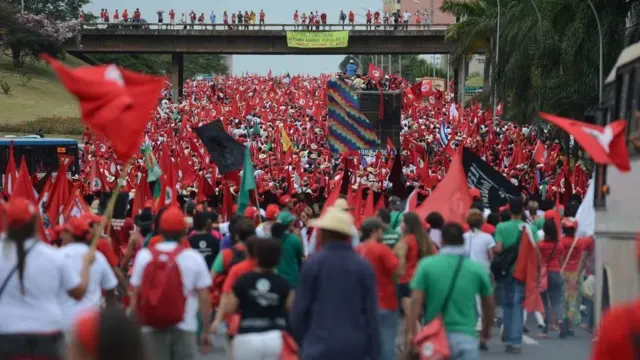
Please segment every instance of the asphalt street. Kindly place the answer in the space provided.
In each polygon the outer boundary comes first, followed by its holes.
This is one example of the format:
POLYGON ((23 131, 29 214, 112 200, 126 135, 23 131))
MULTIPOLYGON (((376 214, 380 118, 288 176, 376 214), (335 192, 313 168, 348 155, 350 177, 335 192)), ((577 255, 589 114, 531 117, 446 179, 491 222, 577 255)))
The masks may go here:
MULTIPOLYGON (((505 346, 501 343, 499 329, 494 329, 492 338, 489 344, 489 351, 482 353, 481 359, 494 360, 512 359, 525 360, 585 360, 589 359, 591 347, 591 334, 581 329, 576 329, 576 336, 563 339, 559 339, 556 334, 551 334, 549 338, 545 339, 539 339, 535 336, 538 332, 533 323, 530 323, 528 328, 533 329, 529 335, 525 335, 523 349, 522 353, 518 355, 508 354, 504 352, 505 346)), ((214 351, 209 354, 201 356, 200 360, 226 360, 224 348, 224 339, 222 335, 216 335, 214 338, 214 351)))

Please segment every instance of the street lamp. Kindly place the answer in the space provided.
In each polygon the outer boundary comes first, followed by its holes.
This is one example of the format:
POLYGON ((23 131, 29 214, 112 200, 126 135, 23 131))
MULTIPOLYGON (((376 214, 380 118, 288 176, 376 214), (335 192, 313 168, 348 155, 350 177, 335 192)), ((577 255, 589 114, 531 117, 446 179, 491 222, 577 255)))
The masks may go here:
POLYGON ((589 4, 594 15, 596 20, 596 23, 599 35, 599 105, 603 104, 602 103, 603 91, 603 56, 604 58, 603 49, 603 36, 602 29, 598 14, 594 5, 591 0, 587 0, 588 4, 589 4))
MULTIPOLYGON (((498 10, 497 23, 496 46, 495 67, 494 76, 498 69, 499 50, 500 28, 500 12, 501 14, 500 0, 497 0, 498 10)), ((493 123, 495 127, 496 124, 496 117, 497 95, 497 80, 494 83, 492 117, 493 123)))

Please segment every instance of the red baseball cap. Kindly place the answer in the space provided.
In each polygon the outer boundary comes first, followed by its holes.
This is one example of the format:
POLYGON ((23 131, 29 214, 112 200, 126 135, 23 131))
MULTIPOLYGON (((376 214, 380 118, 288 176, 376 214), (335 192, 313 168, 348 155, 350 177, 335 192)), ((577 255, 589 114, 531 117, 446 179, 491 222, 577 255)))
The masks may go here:
POLYGON ((88 222, 86 218, 82 217, 74 217, 69 219, 65 225, 67 226, 71 234, 75 237, 86 237, 90 231, 90 227, 88 222))
POLYGON ((165 210, 162 214, 160 218, 160 230, 164 232, 184 232, 187 228, 185 217, 181 210, 175 206, 171 206, 165 210))
POLYGON ((272 204, 268 205, 265 212, 265 216, 269 221, 273 221, 276 219, 280 212, 279 206, 275 204, 272 204))
POLYGON ((545 220, 554 219, 555 215, 556 215, 556 211, 554 210, 546 210, 544 214, 544 218, 545 220))
POLYGON ((245 210, 243 215, 248 218, 255 218, 258 214, 259 216, 259 211, 254 207, 247 207, 245 210))
POLYGON ((30 222, 37 214, 37 208, 35 205, 25 198, 20 196, 13 196, 10 200, 6 206, 7 222, 8 227, 17 227, 22 226, 30 222))
POLYGON ((287 204, 293 200, 289 195, 285 195, 281 197, 280 196, 279 202, 281 206, 287 205, 287 204))

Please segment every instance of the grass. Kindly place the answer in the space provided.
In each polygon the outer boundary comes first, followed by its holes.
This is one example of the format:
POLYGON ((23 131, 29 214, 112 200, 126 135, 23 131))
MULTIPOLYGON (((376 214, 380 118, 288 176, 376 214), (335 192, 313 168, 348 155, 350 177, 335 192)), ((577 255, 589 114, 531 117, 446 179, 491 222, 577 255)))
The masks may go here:
POLYGON ((482 76, 474 76, 468 78, 465 83, 465 86, 482 86, 483 84, 483 80, 482 76))
MULTIPOLYGON (((33 132, 38 130, 33 127, 39 126, 43 123, 48 123, 45 132, 64 133, 64 131, 56 131, 56 119, 64 118, 68 122, 79 121, 79 114, 77 102, 74 97, 66 91, 50 68, 44 63, 27 62, 23 69, 15 69, 10 58, 4 55, 0 55, 0 80, 6 81, 11 87, 10 93, 7 95, 0 91, 0 132, 15 132, 16 128, 25 132, 33 132), (25 84, 27 77, 32 79, 25 84)), ((69 66, 78 66, 85 63, 67 54, 64 63, 69 66)))

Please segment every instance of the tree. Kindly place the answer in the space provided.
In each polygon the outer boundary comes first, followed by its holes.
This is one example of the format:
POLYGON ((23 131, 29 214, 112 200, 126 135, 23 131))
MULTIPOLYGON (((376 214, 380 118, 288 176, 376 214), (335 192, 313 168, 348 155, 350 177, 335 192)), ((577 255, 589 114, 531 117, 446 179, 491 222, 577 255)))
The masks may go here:
MULTIPOLYGON (((159 55, 135 54, 92 54, 92 58, 101 63, 114 63, 129 69, 141 72, 153 74, 171 74, 171 56, 163 54, 159 55)), ((190 78, 198 74, 226 74, 229 70, 222 56, 216 55, 185 55, 184 62, 184 76, 190 78)))
MULTIPOLYGON (((58 21, 69 21, 78 19, 80 10, 86 5, 90 3, 90 0, 24 0, 24 9, 26 13, 37 15, 45 15, 50 19, 58 21)), ((22 0, 5 0, 10 4, 19 9, 22 3, 22 0)))
MULTIPOLYGON (((500 0, 501 11, 499 59, 497 68, 492 73, 491 79, 500 100, 505 103, 505 119, 517 122, 532 122, 539 110, 581 119, 586 109, 595 107, 598 97, 599 37, 594 16, 587 1, 583 0, 550 1, 546 0, 500 0)), ((483 48, 488 56, 485 61, 486 66, 493 63, 493 55, 496 51, 497 0, 444 0, 441 9, 463 19, 449 28, 446 39, 457 42, 452 55, 461 56, 483 48)), ((627 43, 627 34, 639 34, 637 26, 626 29, 626 20, 633 3, 625 0, 593 0, 602 26, 605 48, 604 66, 606 75, 627 43)))
POLYGON ((0 50, 6 53, 12 57, 14 67, 21 68, 29 57, 38 58, 40 53, 46 52, 57 56, 61 54, 61 45, 66 41, 76 36, 79 31, 79 25, 78 21, 68 22, 55 21, 44 15, 36 15, 28 13, 20 13, 16 7, 2 2, 0 5, 0 23, 3 24, 0 46, 0 50))

